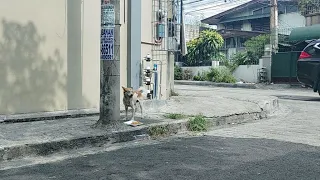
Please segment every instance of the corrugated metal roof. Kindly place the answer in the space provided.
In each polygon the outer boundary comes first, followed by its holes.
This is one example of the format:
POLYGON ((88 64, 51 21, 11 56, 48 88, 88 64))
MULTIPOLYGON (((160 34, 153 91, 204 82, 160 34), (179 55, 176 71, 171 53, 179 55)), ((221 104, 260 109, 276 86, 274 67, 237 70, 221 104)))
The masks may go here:
POLYGON ((184 0, 184 6, 185 22, 189 24, 190 23, 192 23, 196 21, 201 21, 199 20, 204 19, 228 10, 241 5, 250 1, 252 0, 227 0, 227 2, 224 1, 226 0, 184 0))

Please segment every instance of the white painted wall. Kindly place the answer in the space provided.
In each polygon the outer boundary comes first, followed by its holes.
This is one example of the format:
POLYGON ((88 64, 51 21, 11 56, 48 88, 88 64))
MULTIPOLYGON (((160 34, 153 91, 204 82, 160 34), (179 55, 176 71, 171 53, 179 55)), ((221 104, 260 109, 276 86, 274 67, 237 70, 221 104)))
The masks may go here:
POLYGON ((240 79, 242 79, 246 82, 256 83, 258 80, 257 74, 260 67, 259 65, 240 65, 233 73, 233 74, 239 82, 240 79))
POLYGON ((296 27, 304 27, 306 23, 305 17, 301 15, 301 14, 297 12, 292 12, 294 13, 280 14, 279 17, 279 32, 280 34, 284 34, 288 35, 290 34, 292 29, 296 27))
MULTIPOLYGON (((233 73, 234 77, 238 80, 236 81, 240 81, 240 79, 244 80, 245 82, 256 83, 258 82, 258 76, 257 78, 258 69, 261 67, 258 65, 240 65, 233 73)), ((196 67, 182 67, 182 70, 189 70, 192 72, 192 76, 198 75, 199 72, 200 74, 203 72, 208 71, 213 67, 209 66, 198 66, 196 67)))
POLYGON ((212 66, 198 66, 196 67, 182 67, 183 72, 185 70, 191 70, 193 76, 198 75, 199 72, 201 74, 202 72, 209 71, 211 67, 212 66))

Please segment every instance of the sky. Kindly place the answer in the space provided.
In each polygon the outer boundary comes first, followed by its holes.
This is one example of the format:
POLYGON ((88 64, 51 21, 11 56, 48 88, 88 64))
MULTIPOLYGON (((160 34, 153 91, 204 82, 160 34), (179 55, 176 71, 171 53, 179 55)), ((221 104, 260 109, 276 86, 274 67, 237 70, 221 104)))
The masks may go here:
POLYGON ((225 0, 228 1, 222 0, 184 0, 184 15, 185 19, 184 19, 186 24, 193 24, 198 21, 205 18, 209 17, 227 10, 238 6, 252 0, 225 0))

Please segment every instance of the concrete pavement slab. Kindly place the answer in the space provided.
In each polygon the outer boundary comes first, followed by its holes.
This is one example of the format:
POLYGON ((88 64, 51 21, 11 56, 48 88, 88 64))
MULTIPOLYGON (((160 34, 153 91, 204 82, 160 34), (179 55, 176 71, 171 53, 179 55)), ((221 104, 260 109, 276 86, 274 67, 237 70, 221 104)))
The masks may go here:
POLYGON ((88 146, 98 146, 102 144, 109 144, 134 140, 140 137, 148 137, 150 127, 165 127, 169 129, 171 133, 177 133, 185 130, 188 122, 188 118, 179 120, 166 119, 163 115, 166 113, 181 113, 187 115, 194 115, 201 114, 208 118, 213 126, 223 125, 230 123, 240 123, 265 117, 266 112, 271 112, 278 108, 278 102, 276 97, 269 96, 253 97, 250 94, 244 97, 233 93, 224 92, 217 89, 203 87, 189 86, 177 86, 176 90, 180 95, 172 98, 171 100, 164 102, 157 102, 146 104, 145 107, 146 117, 140 120, 145 124, 138 127, 131 127, 123 124, 124 120, 114 127, 102 128, 92 128, 98 119, 98 116, 39 121, 18 123, 0 124, 0 161, 5 161, 32 155, 43 156, 57 152, 66 149, 73 149, 88 146))

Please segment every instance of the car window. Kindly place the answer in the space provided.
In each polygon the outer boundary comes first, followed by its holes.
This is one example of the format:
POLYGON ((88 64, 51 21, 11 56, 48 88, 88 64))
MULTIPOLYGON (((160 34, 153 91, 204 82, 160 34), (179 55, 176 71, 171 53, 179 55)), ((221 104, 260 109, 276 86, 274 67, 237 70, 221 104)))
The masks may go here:
POLYGON ((320 49, 319 48, 315 48, 313 43, 312 45, 308 46, 305 50, 306 52, 310 54, 313 58, 320 58, 320 49))

